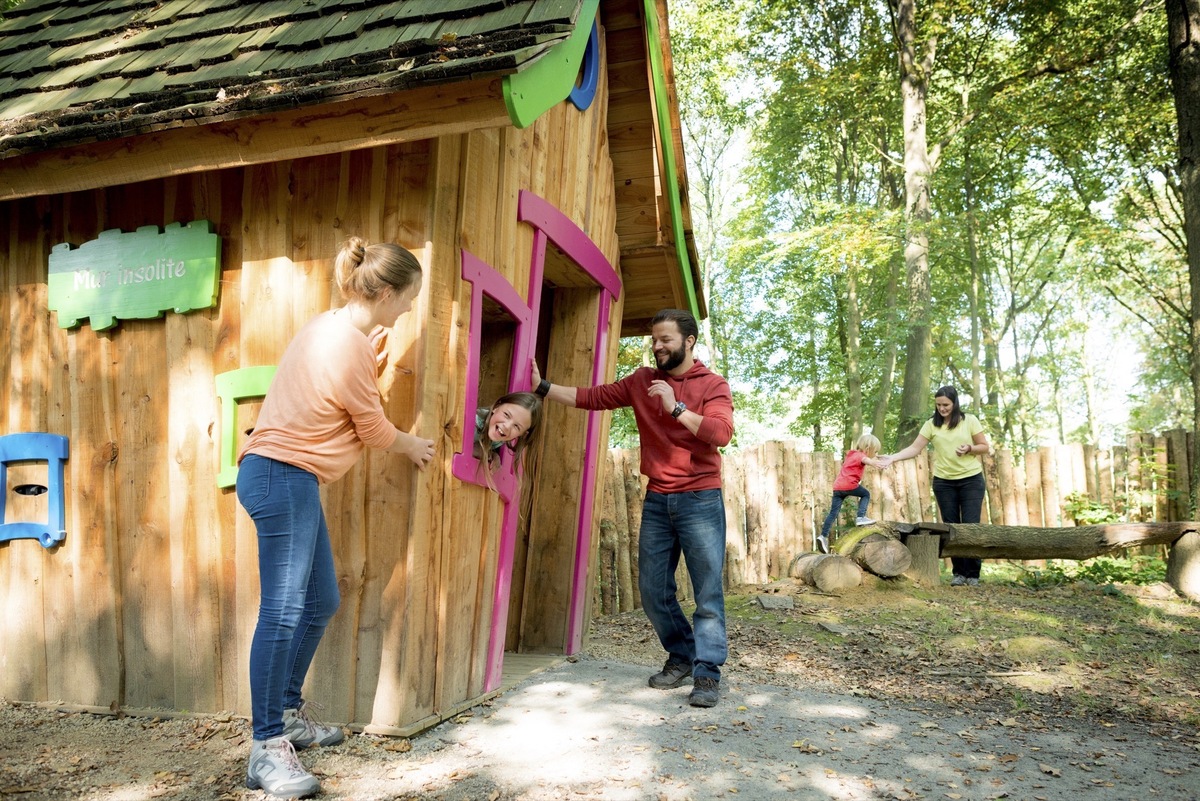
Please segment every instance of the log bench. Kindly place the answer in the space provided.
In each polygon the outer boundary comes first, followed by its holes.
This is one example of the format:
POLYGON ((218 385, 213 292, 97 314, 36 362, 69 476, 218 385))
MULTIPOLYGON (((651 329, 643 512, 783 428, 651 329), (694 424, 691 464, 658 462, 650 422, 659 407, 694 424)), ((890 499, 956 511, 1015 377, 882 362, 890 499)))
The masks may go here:
POLYGON ((963 524, 882 522, 866 527, 870 531, 900 540, 912 554, 912 562, 905 575, 930 587, 939 583, 939 559, 947 557, 966 557, 1021 560, 1066 559, 1083 560, 1130 548, 1160 544, 1168 546, 1167 581, 1179 593, 1194 600, 1200 600, 1200 521, 1179 522, 1120 523, 1058 528, 963 524))

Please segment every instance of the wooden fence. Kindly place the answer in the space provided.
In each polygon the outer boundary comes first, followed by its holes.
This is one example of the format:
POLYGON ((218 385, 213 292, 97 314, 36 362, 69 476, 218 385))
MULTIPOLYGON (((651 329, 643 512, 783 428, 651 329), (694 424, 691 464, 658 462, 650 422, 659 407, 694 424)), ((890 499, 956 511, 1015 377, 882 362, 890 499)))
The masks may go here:
MULTIPOLYGON (((1052 527, 1076 525, 1073 514, 1085 500, 1105 507, 1129 521, 1173 521, 1189 519, 1187 483, 1191 434, 1181 429, 1158 434, 1132 434, 1124 446, 1103 449, 1077 444, 1048 446, 1021 453, 998 449, 984 459, 987 496, 982 522, 1003 525, 1052 527)), ((783 576, 795 554, 810 551, 828 509, 840 460, 834 454, 804 452, 796 441, 773 441, 724 454, 724 477, 727 524, 726 587, 763 583, 783 576)), ((639 473, 639 449, 610 450, 602 506, 596 609, 605 615, 640 608, 637 587, 638 535, 645 481, 639 473)), ((931 488, 931 454, 878 471, 867 467, 863 483, 871 492, 870 516, 876 519, 906 522, 939 519, 931 488)), ((688 599, 691 590, 682 564, 677 578, 681 596, 688 599)), ((839 525, 845 525, 857 507, 852 497, 845 504, 839 525)))

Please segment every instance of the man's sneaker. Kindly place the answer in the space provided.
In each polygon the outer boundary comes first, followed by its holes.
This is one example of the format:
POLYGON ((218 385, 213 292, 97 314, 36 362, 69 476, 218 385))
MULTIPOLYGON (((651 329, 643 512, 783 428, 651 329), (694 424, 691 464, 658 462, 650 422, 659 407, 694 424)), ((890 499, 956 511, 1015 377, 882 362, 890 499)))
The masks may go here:
POLYGON ((861 516, 856 518, 856 526, 863 526, 875 524, 875 520, 865 516, 861 516))
POLYGON ((344 731, 339 727, 322 724, 308 714, 309 702, 302 701, 300 707, 294 710, 284 710, 283 717, 284 735, 296 748, 307 748, 313 746, 330 746, 340 743, 344 738, 344 731))
POLYGON ((979 578, 975 577, 971 577, 966 579, 966 584, 969 586, 979 586, 979 578))
POLYGON ((661 672, 651 676, 649 680, 649 686, 656 689, 669 689, 681 686, 687 678, 691 676, 691 665, 674 659, 668 659, 661 672))
POLYGON ((295 799, 308 797, 320 792, 320 782, 305 769, 298 759, 293 745, 286 737, 280 736, 264 741, 254 740, 247 770, 246 786, 252 790, 261 789, 270 795, 278 798, 295 799))
POLYGON ((952 577, 951 586, 963 586, 968 583, 968 579, 964 576, 956 574, 952 577))
POLYGON ((819 535, 816 539, 817 547, 820 553, 825 554, 829 554, 829 548, 828 537, 825 535, 819 535))
POLYGON ((689 704, 698 707, 712 707, 716 705, 719 699, 719 681, 706 677, 697 677, 694 681, 693 689, 689 696, 689 704))

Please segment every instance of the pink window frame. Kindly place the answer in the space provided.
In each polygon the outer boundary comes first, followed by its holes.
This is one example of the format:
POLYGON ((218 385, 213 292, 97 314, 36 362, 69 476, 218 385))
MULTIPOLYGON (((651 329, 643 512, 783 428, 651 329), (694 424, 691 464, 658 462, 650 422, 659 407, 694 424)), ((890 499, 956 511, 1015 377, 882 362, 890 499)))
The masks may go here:
MULTIPOLYGON (((451 472, 462 481, 483 485, 479 461, 474 455, 472 442, 475 428, 475 410, 478 404, 478 379, 483 296, 490 296, 517 321, 508 391, 528 390, 530 381, 529 365, 537 339, 547 244, 552 243, 596 283, 600 295, 590 384, 602 383, 605 376, 609 323, 613 304, 621 295, 621 278, 597 245, 569 218, 538 195, 522 189, 518 199, 518 220, 534 228, 527 302, 522 302, 516 290, 494 269, 465 250, 462 254, 462 277, 473 285, 469 322, 463 452, 454 455, 451 472)), ((505 506, 501 529, 485 677, 485 691, 495 690, 501 683, 519 505, 519 483, 510 454, 506 453, 492 480, 505 506)), ((600 412, 588 411, 576 538, 565 654, 577 653, 582 646, 595 491, 601 465, 600 412)))

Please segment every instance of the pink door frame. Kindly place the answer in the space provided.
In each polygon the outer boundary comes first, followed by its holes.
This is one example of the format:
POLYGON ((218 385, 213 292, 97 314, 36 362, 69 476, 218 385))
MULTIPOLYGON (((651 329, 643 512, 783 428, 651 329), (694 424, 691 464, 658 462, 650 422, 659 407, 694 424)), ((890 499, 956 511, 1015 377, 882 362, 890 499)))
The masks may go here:
MULTIPOLYGON (((468 252, 462 250, 462 277, 473 284, 470 312, 463 451, 452 458, 452 474, 464 482, 484 484, 471 443, 475 427, 483 295, 488 295, 504 307, 516 322, 509 392, 530 388, 529 364, 537 341, 547 242, 551 242, 598 285, 600 297, 591 379, 592 386, 603 382, 611 306, 621 296, 621 278, 593 241, 563 213, 532 192, 521 190, 518 200, 518 221, 529 223, 534 230, 527 304, 522 302, 516 290, 495 270, 468 252)), ((510 455, 506 451, 492 480, 504 504, 485 678, 485 693, 497 688, 501 682, 517 525, 519 484, 510 455)), ((577 653, 582 645, 594 498, 600 466, 599 412, 588 412, 567 634, 565 654, 577 653)))

